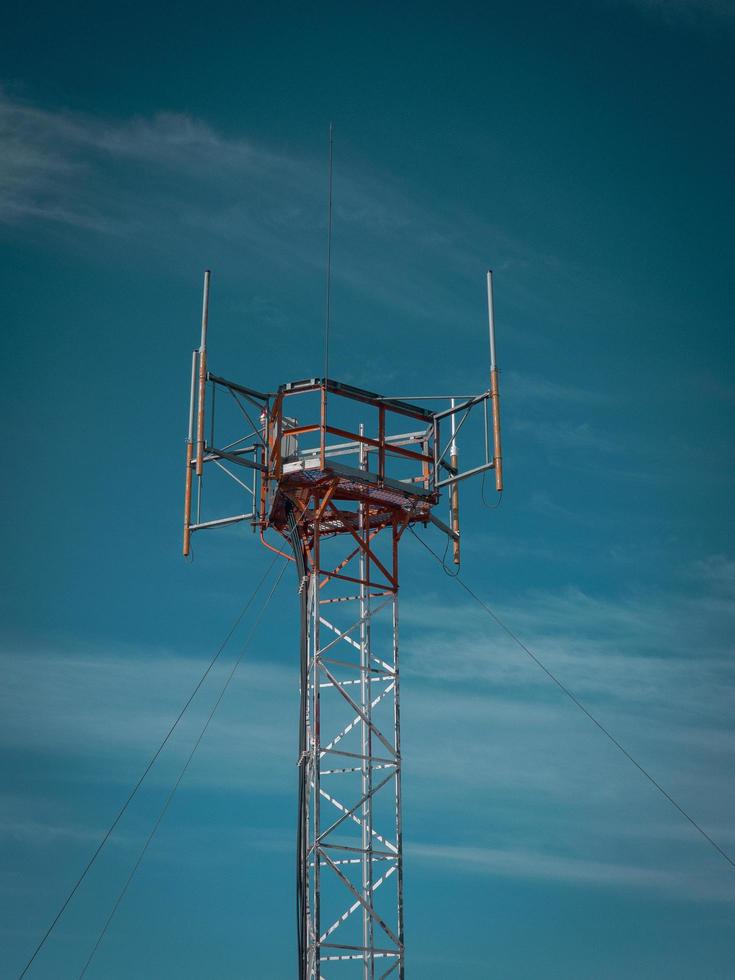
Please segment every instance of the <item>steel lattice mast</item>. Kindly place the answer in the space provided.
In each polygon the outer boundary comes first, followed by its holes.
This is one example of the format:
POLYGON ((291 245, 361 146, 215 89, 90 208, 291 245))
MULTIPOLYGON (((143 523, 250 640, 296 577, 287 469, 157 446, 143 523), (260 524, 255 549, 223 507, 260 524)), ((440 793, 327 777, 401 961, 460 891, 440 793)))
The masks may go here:
MULTIPOLYGON (((305 620, 306 650, 302 750, 299 761, 303 789, 300 821, 303 837, 299 848, 300 876, 300 931, 303 947, 303 977, 319 977, 324 963, 359 962, 366 977, 404 975, 403 936, 403 893, 397 565, 381 571, 374 550, 380 535, 388 537, 394 555, 405 523, 372 524, 368 504, 358 505, 358 530, 335 575, 317 570, 323 547, 318 523, 304 555, 305 620), (354 582, 342 577, 356 563, 354 582)), ((312 510, 319 511, 333 484, 314 495, 312 510)))
POLYGON ((210 273, 206 273, 201 346, 193 355, 185 492, 184 555, 188 554, 192 532, 234 523, 248 521, 266 546, 295 562, 300 600, 300 708, 298 766, 297 902, 299 980, 320 980, 337 976, 371 979, 405 976, 401 794, 400 679, 398 630, 399 540, 410 526, 432 522, 453 540, 455 562, 459 560, 458 482, 494 468, 497 490, 502 490, 498 379, 495 356, 491 277, 488 273, 491 361, 489 389, 476 396, 389 398, 326 378, 289 383, 268 394, 209 373, 206 346, 210 273), (209 464, 233 480, 252 501, 250 512, 203 520, 202 475, 209 464), (206 436, 206 386, 213 402, 217 390, 229 394, 248 430, 227 442, 215 434, 213 404, 209 440, 206 436), (457 442, 461 432, 468 446, 471 416, 479 420, 478 463, 460 471, 457 442), (448 525, 434 514, 443 487, 450 491, 448 525), (439 400, 446 406, 433 411, 418 402, 439 400), (266 540, 266 532, 280 535, 280 548, 266 540))

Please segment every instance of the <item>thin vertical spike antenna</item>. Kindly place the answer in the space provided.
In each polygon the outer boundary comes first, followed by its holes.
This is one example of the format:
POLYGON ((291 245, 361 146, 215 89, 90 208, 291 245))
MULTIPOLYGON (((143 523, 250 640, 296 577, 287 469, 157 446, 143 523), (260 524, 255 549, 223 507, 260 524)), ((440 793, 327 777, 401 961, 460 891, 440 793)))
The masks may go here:
POLYGON ((199 390, 198 397, 196 475, 201 478, 203 468, 203 462, 205 439, 205 403, 207 372, 207 335, 209 296, 211 274, 210 270, 205 270, 204 279, 202 313, 201 341, 199 352, 199 390))
MULTIPOLYGON (((450 486, 450 527, 456 533, 457 537, 453 539, 453 560, 455 565, 460 565, 460 542, 458 536, 460 532, 459 511, 459 493, 458 482, 454 481, 450 486)), ((458 470, 458 446, 455 438, 456 432, 456 416, 453 412, 451 416, 451 431, 450 464, 456 476, 458 470)), ((451 407, 455 408, 455 399, 451 398, 451 407)))
POLYGON ((328 193, 327 248, 326 277, 325 324, 324 345, 324 378, 325 384, 329 373, 329 342, 331 314, 331 253, 332 247, 333 175, 333 124, 330 122, 329 131, 328 193))
POLYGON ((192 489, 193 469, 194 462, 192 458, 194 429, 198 350, 193 350, 192 357, 190 399, 187 440, 186 445, 186 465, 183 538, 183 554, 186 558, 190 553, 192 489))
POLYGON ((324 467, 324 459, 327 416, 327 388, 329 372, 329 346, 331 319, 331 261, 332 243, 333 159, 333 123, 329 124, 328 184, 327 248, 326 265, 326 283, 323 376, 321 398, 321 466, 324 467))
POLYGON ((490 389, 492 413, 495 476, 496 482, 496 488, 499 493, 503 490, 502 454, 500 419, 499 383, 496 356, 496 351, 492 271, 487 271, 487 278, 488 320, 489 326, 490 358, 490 389))

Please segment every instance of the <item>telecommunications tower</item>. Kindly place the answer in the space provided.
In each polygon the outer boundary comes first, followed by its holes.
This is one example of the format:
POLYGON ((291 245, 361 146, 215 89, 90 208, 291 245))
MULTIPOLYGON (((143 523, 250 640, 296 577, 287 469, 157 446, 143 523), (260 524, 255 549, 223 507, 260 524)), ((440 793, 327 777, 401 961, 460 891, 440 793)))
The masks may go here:
MULTIPOLYGON (((205 271, 200 348, 193 351, 186 463, 183 553, 189 556, 192 533, 247 521, 265 546, 294 562, 300 603, 297 877, 298 980, 339 977, 370 979, 405 976, 401 802, 401 740, 399 678, 399 543, 407 528, 433 523, 452 542, 454 563, 460 562, 459 482, 494 468, 497 491, 503 488, 498 376, 496 364, 492 272, 487 274, 490 357, 489 388, 475 395, 387 397, 324 377, 286 383, 273 393, 253 389, 209 372, 207 358, 210 273, 205 271), (204 469, 226 476, 242 513, 204 518, 204 469), (447 522, 436 515, 443 489, 448 495, 447 522), (460 467, 458 445, 461 435, 466 466, 460 467)), ((226 495, 207 486, 207 509, 222 514, 226 495)))

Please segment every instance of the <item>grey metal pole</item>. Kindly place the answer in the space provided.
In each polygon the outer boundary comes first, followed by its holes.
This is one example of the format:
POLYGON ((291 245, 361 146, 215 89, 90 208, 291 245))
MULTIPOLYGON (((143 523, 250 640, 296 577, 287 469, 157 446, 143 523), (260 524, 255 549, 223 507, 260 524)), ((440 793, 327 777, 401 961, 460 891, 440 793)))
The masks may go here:
MULTIPOLYGON (((455 565, 460 565, 460 544, 459 535, 460 531, 459 520, 459 495, 458 484, 455 480, 451 485, 449 490, 450 510, 450 526, 455 535, 452 542, 453 552, 453 561, 455 565)), ((453 475, 457 476, 458 466, 458 449, 456 439, 457 430, 456 423, 456 414, 450 415, 451 423, 450 465, 453 471, 453 475)), ((451 398, 451 407, 455 409, 455 399, 451 398)))
POLYGON ((199 354, 199 388, 197 426, 197 448, 196 471, 197 476, 201 476, 203 467, 204 443, 205 409, 206 383, 207 377, 207 338, 209 294, 211 274, 210 270, 205 270, 204 279, 202 311, 201 340, 199 354))
POLYGON ((311 768, 313 785, 312 840, 310 859, 313 865, 313 891, 311 895, 311 923, 313 950, 313 980, 321 980, 321 867, 322 859, 320 843, 322 829, 321 824, 321 726, 320 693, 320 620, 319 569, 320 553, 319 530, 316 526, 314 547, 315 563, 309 580, 310 595, 312 648, 310 660, 310 680, 312 691, 312 713, 310 719, 310 732, 312 759, 311 768))
POLYGON ((397 764, 395 778, 395 825, 396 831, 397 877, 396 895, 397 903, 397 933, 399 941, 399 957, 398 976, 399 980, 405 980, 404 893, 403 860, 402 793, 401 787, 402 775, 401 725, 400 700, 399 635, 398 591, 393 595, 392 606, 393 648, 393 663, 395 687, 394 692, 394 740, 397 764))
POLYGON ((497 492, 501 492, 503 488, 502 457, 502 452, 500 422, 499 382, 496 358, 495 327, 492 271, 487 271, 487 288, 489 335, 490 345, 490 391, 492 410, 494 451, 494 462, 497 492))
POLYGON ((494 310, 493 281, 493 274, 491 270, 487 270, 487 293, 488 313, 489 331, 490 353, 490 368, 491 372, 496 369, 496 352, 495 333, 494 310))
POLYGON ((186 450, 185 498, 184 509, 183 554, 186 558, 190 553, 192 485, 192 457, 194 426, 196 383, 198 353, 195 349, 192 354, 190 401, 186 450))
MULTIPOLYGON (((361 765, 361 780, 363 797, 361 838, 362 848, 362 894, 372 906, 373 887, 372 820, 373 763, 372 759, 371 704, 371 643, 369 617, 370 604, 368 580, 369 576, 369 560, 362 550, 359 559, 359 576, 361 580, 359 590, 360 627, 361 703, 365 716, 361 723, 361 752, 363 757, 361 765)), ((364 947, 363 974, 364 980, 373 980, 375 968, 373 918, 369 907, 363 907, 363 943, 364 947)), ((365 545, 369 540, 369 524, 367 504, 362 500, 359 505, 359 534, 365 545)), ((368 469, 366 446, 360 442, 359 456, 360 470, 368 469)), ((359 435, 364 437, 364 423, 359 424, 359 435)))

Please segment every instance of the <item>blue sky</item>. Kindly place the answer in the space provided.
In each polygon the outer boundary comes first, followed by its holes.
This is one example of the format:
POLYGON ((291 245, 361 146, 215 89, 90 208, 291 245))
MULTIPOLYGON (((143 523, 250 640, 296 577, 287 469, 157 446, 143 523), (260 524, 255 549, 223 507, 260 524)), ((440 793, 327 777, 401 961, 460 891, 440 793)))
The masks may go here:
MULTIPOLYGON (((735 852, 735 536, 733 531, 732 74, 735 10, 727 0, 611 0, 553 5, 516 4, 388 5, 179 6, 17 5, 4 17, 0 85, 0 223, 4 431, 0 841, 0 977, 16 975, 270 559, 248 532, 232 529, 197 540, 193 565, 179 559, 183 448, 190 350, 197 341, 202 269, 213 268, 210 359, 213 369, 261 388, 320 372, 323 315, 327 125, 336 124, 332 373, 345 381, 384 391, 480 389, 485 385, 484 269, 494 267, 504 406, 506 493, 498 511, 482 509, 478 485, 463 487, 464 577, 730 853, 735 852)), ((724 978, 732 976, 734 872, 407 536, 403 546, 402 622, 408 975, 439 978, 724 978)), ((93 978, 291 977, 294 971, 293 882, 296 728, 296 596, 286 577, 87 976, 93 978)), ((35 979, 75 977, 239 647, 235 641, 29 975, 35 979)))

